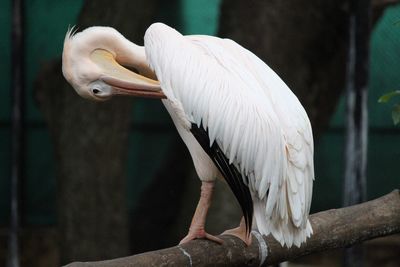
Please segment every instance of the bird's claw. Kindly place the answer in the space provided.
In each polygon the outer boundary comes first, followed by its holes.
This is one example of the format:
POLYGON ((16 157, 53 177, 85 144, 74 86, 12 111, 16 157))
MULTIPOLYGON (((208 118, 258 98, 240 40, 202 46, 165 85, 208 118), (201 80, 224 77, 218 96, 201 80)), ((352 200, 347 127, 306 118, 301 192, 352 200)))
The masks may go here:
POLYGON ((223 244, 223 240, 217 237, 210 234, 209 234, 203 230, 199 230, 195 231, 189 230, 189 233, 180 241, 179 245, 183 244, 195 239, 206 239, 210 240, 219 244, 223 244))
POLYGON ((250 233, 249 235, 242 227, 238 227, 236 228, 227 230, 222 233, 222 235, 231 235, 237 237, 243 241, 247 246, 250 246, 252 241, 252 237, 250 233))

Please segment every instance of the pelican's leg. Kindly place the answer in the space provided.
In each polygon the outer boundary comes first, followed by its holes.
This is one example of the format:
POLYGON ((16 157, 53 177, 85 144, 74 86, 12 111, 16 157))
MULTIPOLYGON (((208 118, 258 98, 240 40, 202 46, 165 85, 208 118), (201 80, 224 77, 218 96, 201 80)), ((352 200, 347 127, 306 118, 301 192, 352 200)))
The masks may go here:
POLYGON ((251 236, 252 235, 247 233, 246 228, 244 217, 243 216, 238 227, 236 228, 231 229, 227 230, 222 233, 224 235, 231 235, 235 236, 239 238, 245 243, 246 243, 248 247, 250 245, 252 240, 251 236))
POLYGON ((221 244, 223 243, 222 239, 209 234, 205 230, 205 223, 208 210, 211 204, 212 192, 213 192, 214 182, 208 182, 204 181, 202 182, 200 198, 188 232, 187 236, 181 240, 179 244, 182 244, 194 239, 203 238, 208 239, 221 244))

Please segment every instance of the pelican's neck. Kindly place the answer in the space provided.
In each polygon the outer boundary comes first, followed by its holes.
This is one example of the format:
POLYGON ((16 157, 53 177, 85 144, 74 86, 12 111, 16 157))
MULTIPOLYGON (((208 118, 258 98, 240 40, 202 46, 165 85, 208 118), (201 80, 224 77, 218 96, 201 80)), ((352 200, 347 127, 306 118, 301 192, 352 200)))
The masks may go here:
POLYGON ((115 42, 116 48, 114 52, 116 56, 116 61, 120 63, 121 65, 133 67, 137 69, 141 74, 149 78, 153 79, 157 79, 155 74, 150 68, 146 56, 145 51, 145 47, 134 44, 136 43, 131 42, 121 35, 122 38, 115 42))
POLYGON ((120 43, 116 43, 119 49, 116 53, 116 61, 123 65, 133 67, 139 71, 139 73, 145 76, 154 80, 158 80, 155 74, 150 68, 147 60, 145 51, 144 46, 140 46, 127 40, 124 36, 120 41, 120 43))
POLYGON ((113 52, 115 53, 116 59, 120 64, 125 65, 131 66, 136 68, 145 67, 143 66, 148 67, 148 64, 146 58, 145 52, 145 48, 142 46, 137 45, 129 41, 123 37, 123 39, 121 39, 115 42, 115 49, 113 52))

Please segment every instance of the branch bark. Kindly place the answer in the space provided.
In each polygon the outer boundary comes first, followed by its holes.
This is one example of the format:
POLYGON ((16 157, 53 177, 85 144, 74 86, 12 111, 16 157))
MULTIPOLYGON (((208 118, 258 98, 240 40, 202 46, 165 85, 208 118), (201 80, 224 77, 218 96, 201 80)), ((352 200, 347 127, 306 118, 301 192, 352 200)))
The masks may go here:
MULTIPOLYGON (((338 248, 347 247, 367 240, 400 232, 400 193, 398 189, 386 195, 371 201, 345 208, 328 210, 311 215, 310 219, 314 230, 312 237, 302 247, 283 248, 270 236, 262 238, 267 245, 267 256, 262 266, 270 265, 300 257, 312 253, 338 248)), ((253 236, 252 246, 246 247, 238 238, 231 236, 220 236, 224 241, 223 245, 204 240, 195 240, 183 245, 112 260, 93 262, 81 262, 71 263, 66 267, 99 267, 164 266, 260 266, 260 243, 257 238, 253 236)))

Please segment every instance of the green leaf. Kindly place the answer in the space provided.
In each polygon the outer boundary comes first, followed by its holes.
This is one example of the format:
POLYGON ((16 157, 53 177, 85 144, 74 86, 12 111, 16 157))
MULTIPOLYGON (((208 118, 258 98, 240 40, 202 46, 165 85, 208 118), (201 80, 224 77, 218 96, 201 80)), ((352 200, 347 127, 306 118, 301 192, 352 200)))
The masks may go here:
POLYGON ((378 100, 379 103, 385 103, 389 101, 393 96, 400 95, 400 90, 396 90, 381 96, 378 100))
POLYGON ((396 125, 400 123, 400 104, 396 104, 393 108, 392 113, 392 117, 394 125, 396 125))

